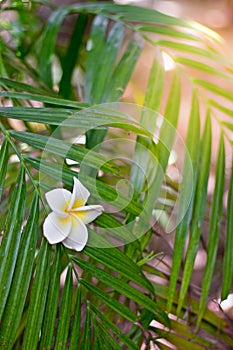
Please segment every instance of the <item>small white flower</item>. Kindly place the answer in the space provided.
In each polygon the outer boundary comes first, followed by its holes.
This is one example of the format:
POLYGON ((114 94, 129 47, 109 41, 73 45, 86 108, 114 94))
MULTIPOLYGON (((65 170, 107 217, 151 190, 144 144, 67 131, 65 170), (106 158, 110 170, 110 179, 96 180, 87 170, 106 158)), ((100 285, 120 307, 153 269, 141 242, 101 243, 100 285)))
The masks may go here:
POLYGON ((85 247, 88 239, 88 233, 86 225, 94 220, 97 216, 101 215, 104 209, 101 205, 95 205, 85 206, 86 202, 90 195, 89 191, 84 187, 78 179, 74 177, 74 185, 72 193, 65 189, 55 189, 50 191, 45 194, 46 199, 52 211, 45 220, 43 225, 44 235, 46 237, 50 244, 55 244, 61 242, 68 248, 80 251, 85 247))
POLYGON ((220 306, 223 311, 226 315, 228 315, 229 318, 233 319, 233 294, 229 294, 227 298, 228 299, 226 299, 222 301, 221 300, 220 306))

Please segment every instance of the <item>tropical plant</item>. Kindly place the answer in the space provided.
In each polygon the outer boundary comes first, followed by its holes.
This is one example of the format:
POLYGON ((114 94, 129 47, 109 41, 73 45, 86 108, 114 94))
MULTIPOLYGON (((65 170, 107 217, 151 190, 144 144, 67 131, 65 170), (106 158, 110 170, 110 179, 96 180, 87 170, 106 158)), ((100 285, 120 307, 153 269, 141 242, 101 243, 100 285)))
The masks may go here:
POLYGON ((9 4, 2 2, 1 15, 0 94, 2 98, 1 114, 0 185, 1 208, 0 229, 2 236, 0 251, 0 319, 0 349, 139 349, 143 348, 182 349, 233 348, 233 342, 229 328, 229 320, 223 317, 216 301, 216 310, 208 308, 211 283, 218 267, 221 276, 221 299, 226 299, 231 290, 233 266, 233 176, 230 172, 232 152, 233 100, 231 88, 233 79, 232 57, 228 54, 220 37, 212 31, 196 23, 168 16, 150 9, 104 2, 85 3, 56 7, 46 1, 30 1, 26 3, 12 0, 9 4), (91 192, 90 203, 98 201, 106 210, 89 228, 89 241, 81 253, 70 250, 61 244, 50 245, 43 235, 43 224, 48 208, 43 194, 55 187, 73 188, 73 176, 78 177, 91 192), (154 53, 149 74, 144 80, 147 84, 145 95, 132 81, 132 75, 146 45, 150 45, 154 53), (195 289, 191 281, 198 249, 204 243, 207 258, 200 290, 195 289), (169 267, 164 251, 154 252, 151 241, 160 235, 166 238, 174 235, 173 260, 169 267), (185 112, 189 121, 184 145, 178 136, 178 123, 181 119, 183 102, 190 109, 185 112), (215 167, 215 184, 212 196, 207 190, 216 143, 218 148, 215 167), (173 60, 174 70, 166 71, 163 62, 164 53, 173 60), (125 91, 131 81, 133 104, 127 103, 125 91), (224 241, 224 259, 220 269, 218 251, 224 241), (212 122, 220 131, 219 139, 212 139, 212 122), (170 162, 181 178, 177 180, 169 170, 170 162), (174 142, 178 139, 179 148, 176 152, 174 142), (86 134, 81 143, 76 137, 86 134), (198 297, 190 294, 194 290, 200 293, 198 297), (44 15, 45 10, 50 13, 48 21, 44 15), (227 205, 224 201, 226 190, 228 194, 227 205), (178 163, 179 159, 183 160, 183 168, 178 163), (189 97, 184 92, 188 85, 189 97), (70 20, 72 31, 67 26, 70 20), (205 121, 201 128, 200 119, 205 121))

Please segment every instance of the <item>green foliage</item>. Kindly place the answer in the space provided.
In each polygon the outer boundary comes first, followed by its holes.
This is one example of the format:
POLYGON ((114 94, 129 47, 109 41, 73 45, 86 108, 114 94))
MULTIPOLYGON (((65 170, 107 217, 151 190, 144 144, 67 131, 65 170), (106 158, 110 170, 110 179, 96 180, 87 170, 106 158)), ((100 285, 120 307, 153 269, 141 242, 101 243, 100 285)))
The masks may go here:
POLYGON ((44 1, 32 1, 28 7, 20 1, 11 1, 9 7, 2 3, 1 14, 12 12, 17 19, 10 24, 1 20, 0 94, 2 101, 0 109, 0 191, 1 205, 0 230, 2 239, 0 249, 0 349, 140 349, 143 344, 149 349, 152 342, 162 349, 180 348, 204 349, 214 347, 217 333, 220 348, 232 348, 233 342, 228 333, 228 321, 208 308, 213 278, 219 266, 218 251, 224 241, 224 259, 220 268, 221 288, 214 296, 225 299, 231 291, 233 258, 232 252, 233 232, 233 175, 226 171, 226 149, 232 149, 233 112, 232 81, 232 58, 224 52, 222 40, 217 34, 199 24, 164 15, 154 10, 105 2, 86 3, 57 7, 44 1), (70 191, 73 184, 73 176, 79 177, 91 193, 90 204, 100 201, 106 211, 88 227, 89 235, 88 245, 79 253, 69 250, 62 245, 51 246, 43 236, 43 222, 48 212, 43 193, 61 184, 70 191), (132 77, 147 45, 152 49, 152 61, 144 92, 140 86, 133 89, 133 101, 142 105, 125 103, 127 87, 133 86, 132 77), (182 116, 183 93, 187 85, 190 90, 187 133, 182 144, 183 159, 177 150, 175 154, 183 160, 183 167, 172 159, 182 116), (192 279, 195 260, 201 243, 206 241, 207 258, 199 298, 194 298, 189 291, 193 289, 192 279), (173 229, 174 242, 172 263, 169 267, 164 252, 157 252, 155 246, 159 235, 166 237, 171 225, 173 229), (214 159, 213 123, 217 124, 220 136, 214 177, 215 181, 213 196, 207 191, 214 159), (65 19, 71 19, 73 14, 77 15, 66 42, 60 38, 65 19), (163 53, 169 54, 174 62, 174 71, 167 72, 163 63, 163 53), (174 179, 169 172, 170 162, 178 169, 181 180, 174 179), (40 11, 47 10, 51 13, 47 21, 40 16, 40 11), (86 135, 84 144, 72 138, 86 135), (226 210, 223 193, 229 188, 226 210), (56 72, 59 66, 62 71, 59 78, 56 72), (200 125, 203 118, 205 122, 203 131, 200 125), (167 340, 167 345, 162 344, 161 338, 167 340))

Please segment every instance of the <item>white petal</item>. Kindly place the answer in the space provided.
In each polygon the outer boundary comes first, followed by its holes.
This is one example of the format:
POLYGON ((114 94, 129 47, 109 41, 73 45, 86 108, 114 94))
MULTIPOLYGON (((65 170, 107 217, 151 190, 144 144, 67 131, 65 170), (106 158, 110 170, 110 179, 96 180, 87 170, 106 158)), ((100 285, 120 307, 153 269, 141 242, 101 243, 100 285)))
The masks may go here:
POLYGON ((62 242, 65 246, 71 249, 73 249, 77 251, 81 251, 85 246, 87 242, 88 238, 88 232, 86 227, 82 222, 82 221, 77 218, 75 218, 73 217, 72 223, 72 227, 71 232, 70 232, 68 237, 62 242))
POLYGON ((77 208, 82 206, 86 203, 89 196, 90 196, 90 192, 86 189, 78 179, 74 177, 73 179, 74 181, 74 185, 71 199, 70 204, 68 210, 70 210, 73 208, 77 208))
POLYGON ((67 216, 67 214, 65 212, 66 208, 67 209, 71 199, 71 192, 65 189, 60 189, 55 189, 50 191, 45 194, 46 199, 50 207, 53 211, 59 215, 63 216, 67 216))
POLYGON ((44 222, 43 227, 43 232, 45 237, 46 237, 50 244, 55 244, 60 242, 64 240, 69 234, 71 230, 72 224, 72 220, 70 216, 64 217, 58 216, 56 213, 52 212, 47 217, 44 222))
POLYGON ((224 299, 226 300, 221 301, 220 306, 226 315, 227 314, 232 320, 233 318, 233 294, 229 294, 227 298, 228 299, 224 299))
POLYGON ((85 206, 75 209, 72 210, 72 213, 76 216, 81 220, 82 220, 84 224, 87 224, 93 221, 97 217, 103 213, 104 209, 101 205, 91 205, 89 206, 85 206))

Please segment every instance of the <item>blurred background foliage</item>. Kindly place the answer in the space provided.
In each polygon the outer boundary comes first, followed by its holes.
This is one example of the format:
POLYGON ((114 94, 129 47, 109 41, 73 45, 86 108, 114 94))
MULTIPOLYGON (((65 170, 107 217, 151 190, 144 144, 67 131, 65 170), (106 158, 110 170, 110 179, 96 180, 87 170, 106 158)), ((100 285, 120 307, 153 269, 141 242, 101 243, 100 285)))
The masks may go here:
MULTIPOLYGON (((0 69, 1 103, 0 195, 1 199, 0 296, 0 349, 189 349, 232 349, 232 320, 219 307, 220 300, 226 299, 232 288, 233 258, 233 187, 232 164, 233 99, 232 95, 233 67, 231 52, 220 35, 196 22, 165 14, 160 10, 180 6, 185 15, 187 1, 163 1, 147 3, 148 8, 105 2, 62 3, 45 1, 0 1, 0 69), (93 243, 109 247, 99 248, 89 245, 79 254, 58 245, 51 247, 43 237, 41 226, 46 214, 46 207, 41 189, 48 190, 52 181, 59 181, 59 170, 54 163, 55 156, 64 156, 62 136, 52 132, 71 115, 79 128, 87 129, 84 145, 73 145, 67 157, 76 164, 66 161, 63 166, 62 181, 69 190, 72 186, 72 179, 86 155, 93 149, 93 156, 89 159, 87 181, 91 193, 96 182, 99 193, 107 205, 117 197, 117 181, 126 179, 134 191, 128 202, 128 192, 121 193, 118 203, 122 210, 112 214, 105 213, 90 227, 89 234, 93 243), (152 205, 153 213, 160 215, 153 227, 135 241, 116 248, 98 233, 98 228, 108 228, 115 240, 116 228, 121 228, 122 239, 135 232, 127 232, 123 225, 136 219, 146 204, 150 183, 154 184, 152 205), (134 121, 127 119, 127 109, 120 116, 115 109, 96 109, 95 104, 125 102, 149 108, 156 117, 147 119, 140 114, 143 129, 134 121), (122 149, 119 141, 116 149, 98 149, 106 140, 122 137, 134 140, 134 150, 122 149), (172 233, 165 233, 176 200, 180 199, 176 215, 182 219, 172 233), (127 161, 109 161, 108 152, 118 155, 118 150, 141 166, 142 171, 127 161), (193 167, 193 191, 188 208, 184 204, 189 199, 187 153, 193 167), (157 111, 175 128, 160 127, 157 143, 154 138, 158 117, 157 111), (175 139, 174 128, 185 142, 187 152, 172 145, 175 139), (165 175, 154 171, 151 155, 155 155, 165 175), (52 134, 56 139, 44 158, 43 151, 52 134), (103 119, 105 127, 89 130, 88 125, 100 125, 103 119), (183 168, 178 164, 179 156, 184 158, 183 168)), ((191 10, 198 8, 204 23, 224 34, 225 27, 230 27, 232 2, 227 2, 217 12, 226 14, 220 21, 215 12, 210 14, 217 2, 204 2, 194 1, 191 10)))

